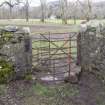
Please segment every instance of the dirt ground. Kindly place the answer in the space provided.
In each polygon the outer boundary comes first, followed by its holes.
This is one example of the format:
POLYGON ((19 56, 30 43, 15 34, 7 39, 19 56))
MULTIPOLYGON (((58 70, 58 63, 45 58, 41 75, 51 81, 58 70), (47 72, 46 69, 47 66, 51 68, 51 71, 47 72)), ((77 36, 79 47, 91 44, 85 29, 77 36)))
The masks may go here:
MULTIPOLYGON (((36 94, 35 90, 34 89, 36 84, 35 83, 31 83, 23 81, 23 80, 12 82, 4 87, 3 87, 2 91, 0 95, 0 105, 105 105, 105 87, 100 80, 97 79, 93 74, 87 73, 83 73, 82 77, 81 78, 79 83, 71 86, 70 84, 61 84, 58 86, 56 86, 58 90, 56 91, 56 95, 54 96, 55 95, 47 96, 49 95, 44 96, 40 94, 36 94), (57 91, 60 89, 60 86, 64 86, 65 90, 67 91, 64 91, 70 94, 66 95, 61 91, 57 91), (48 103, 49 101, 50 99, 50 103, 48 103), (76 92, 77 90, 77 94, 76 92)), ((50 86, 53 87, 55 86, 50 86)))

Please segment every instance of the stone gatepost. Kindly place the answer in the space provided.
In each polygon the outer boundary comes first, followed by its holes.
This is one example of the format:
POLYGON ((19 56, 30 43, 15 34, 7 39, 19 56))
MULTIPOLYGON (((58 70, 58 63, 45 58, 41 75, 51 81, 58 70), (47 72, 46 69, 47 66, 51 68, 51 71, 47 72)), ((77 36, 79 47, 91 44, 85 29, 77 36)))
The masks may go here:
POLYGON ((17 53, 16 57, 15 55, 16 61, 15 60, 16 63, 16 68, 15 69, 16 73, 16 77, 24 77, 25 74, 30 73, 31 73, 32 69, 32 44, 31 39, 29 35, 30 33, 28 28, 22 28, 24 29, 15 33, 19 35, 20 33, 23 37, 23 39, 21 41, 20 46, 19 53, 17 53))
POLYGON ((7 44, 6 42, 2 49, 0 49, 0 53, 2 53, 6 55, 7 55, 8 59, 13 63, 14 67, 14 74, 13 78, 16 79, 20 79, 20 78, 25 76, 26 74, 31 72, 32 68, 32 44, 31 39, 29 35, 30 35, 29 28, 24 28, 20 29, 15 27, 10 26, 12 27, 7 27, 2 30, 5 32, 4 34, 8 33, 11 34, 12 38, 11 39, 7 44))
POLYGON ((88 25, 86 30, 83 32, 81 32, 81 67, 84 69, 82 70, 91 71, 93 72, 95 69, 95 74, 98 70, 98 74, 104 75, 103 77, 105 77, 105 28, 104 26, 102 27, 99 25, 101 24, 97 25, 97 27, 93 27, 90 25, 88 25))

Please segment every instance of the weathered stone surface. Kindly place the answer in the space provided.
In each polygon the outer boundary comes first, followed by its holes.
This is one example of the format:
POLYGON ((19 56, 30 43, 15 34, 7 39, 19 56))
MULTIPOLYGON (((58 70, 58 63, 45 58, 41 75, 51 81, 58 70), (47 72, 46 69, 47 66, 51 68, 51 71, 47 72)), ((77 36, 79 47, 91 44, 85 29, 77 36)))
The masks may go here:
POLYGON ((6 55, 8 60, 9 60, 14 64, 15 72, 15 76, 16 78, 23 77, 26 73, 31 72, 32 64, 32 52, 31 39, 30 39, 28 31, 25 31, 25 29, 21 30, 23 29, 19 29, 16 27, 12 27, 13 26, 9 27, 5 27, 7 28, 2 30, 4 31, 8 33, 9 32, 12 36, 11 40, 3 45, 3 46, 0 50, 0 54, 2 54, 6 55), (14 32, 12 31, 15 30, 14 32))
POLYGON ((79 79, 79 75, 81 72, 81 67, 79 66, 77 66, 74 64, 71 65, 71 70, 69 74, 69 72, 65 73, 65 82, 76 83, 78 83, 79 79), (75 68, 74 69, 74 67, 75 67, 75 68))
POLYGON ((90 26, 88 26, 88 29, 86 31, 81 33, 81 65, 84 70, 87 70, 92 71, 94 69, 100 71, 98 72, 104 75, 105 73, 105 31, 104 26, 103 28, 100 24, 98 27, 94 27, 94 28, 90 26))

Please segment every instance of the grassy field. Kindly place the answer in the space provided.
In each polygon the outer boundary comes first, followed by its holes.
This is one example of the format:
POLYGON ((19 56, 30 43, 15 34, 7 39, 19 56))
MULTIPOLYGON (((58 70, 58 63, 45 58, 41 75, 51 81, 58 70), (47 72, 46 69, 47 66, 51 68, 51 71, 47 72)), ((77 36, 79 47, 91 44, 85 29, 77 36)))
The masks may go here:
POLYGON ((77 20, 77 24, 73 25, 73 20, 68 20, 70 24, 62 24, 62 20, 53 20, 49 19, 51 20, 46 20, 45 23, 43 23, 38 19, 30 19, 29 22, 25 22, 27 21, 24 19, 0 19, 0 27, 2 27, 8 25, 16 25, 21 27, 26 26, 24 27, 29 27, 31 31, 31 33, 32 35, 40 33, 44 33, 44 34, 49 32, 53 33, 57 33, 72 32, 78 32, 78 26, 82 20, 77 20))
MULTIPOLYGON (((61 19, 46 19, 44 23, 41 22, 40 19, 30 19, 29 22, 25 22, 27 21, 24 19, 6 19, 8 20, 4 19, 6 20, 1 19, 0 21, 0 25, 5 25, 9 24, 14 25, 29 25, 42 24, 63 24, 61 19)), ((68 20, 68 24, 74 24, 74 20, 72 19, 70 20, 68 20)), ((77 25, 81 23, 81 21, 84 21, 82 20, 76 20, 76 23, 77 25)))
MULTIPOLYGON (((45 22, 43 23, 39 20, 41 19, 29 19, 29 23, 28 21, 27 23, 25 19, 0 19, 0 25, 5 25, 9 24, 18 25, 29 25, 42 24, 59 24, 66 25, 64 24, 63 24, 61 19, 45 19, 45 22)), ((78 25, 83 21, 85 20, 81 20, 77 19, 76 22, 76 24, 73 19, 69 19, 67 22, 67 24, 72 25, 78 25)), ((105 19, 95 19, 91 21, 98 21, 96 20, 103 22, 105 22, 105 19)))
MULTIPOLYGON (((77 32, 79 31, 79 27, 80 23, 84 20, 76 20, 76 24, 74 24, 74 20, 72 19, 68 20, 68 24, 63 24, 61 19, 46 19, 44 23, 41 22, 40 19, 30 19, 29 22, 25 22, 27 21, 24 19, 0 19, 0 25, 1 27, 7 25, 11 25, 24 26, 28 26, 31 30, 32 35, 34 35, 36 33, 49 33, 47 32, 56 33, 62 33, 67 32, 65 33, 70 32, 77 32)), ((105 23, 105 19, 98 19, 96 20, 96 19, 91 21, 94 23, 98 23, 96 22, 99 21, 105 23)))

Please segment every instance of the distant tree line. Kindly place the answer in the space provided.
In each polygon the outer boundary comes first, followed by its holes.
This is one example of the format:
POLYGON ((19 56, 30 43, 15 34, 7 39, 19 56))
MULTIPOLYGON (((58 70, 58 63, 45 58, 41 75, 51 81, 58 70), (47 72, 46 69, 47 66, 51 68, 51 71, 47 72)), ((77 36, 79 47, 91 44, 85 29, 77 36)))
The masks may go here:
POLYGON ((75 19, 73 20, 80 19, 88 19, 101 18, 105 18, 105 11, 104 13, 105 7, 105 2, 93 3, 89 0, 84 0, 86 1, 82 2, 79 0, 78 0, 75 2, 68 2, 68 0, 60 0, 53 2, 46 2, 49 0, 40 0, 40 6, 35 7, 31 7, 30 5, 30 1, 28 0, 8 0, 10 1, 5 1, 0 4, 0 19, 26 19, 26 21, 29 21, 29 19, 40 19, 43 23, 46 19, 53 18, 51 17, 58 19, 62 19, 62 22, 66 24, 67 24, 67 19, 75 19))

